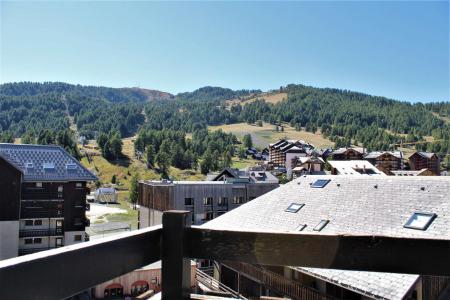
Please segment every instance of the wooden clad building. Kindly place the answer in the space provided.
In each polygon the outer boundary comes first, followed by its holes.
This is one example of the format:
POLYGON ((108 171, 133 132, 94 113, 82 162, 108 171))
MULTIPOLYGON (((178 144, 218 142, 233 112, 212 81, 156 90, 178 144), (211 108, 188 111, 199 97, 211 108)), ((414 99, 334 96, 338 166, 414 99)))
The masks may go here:
POLYGON ((363 158, 368 161, 372 164, 379 170, 383 172, 387 175, 393 175, 392 171, 401 170, 402 168, 402 164, 403 154, 401 151, 393 152, 386 151, 382 152, 377 151, 375 152, 370 152, 363 158))
POLYGON ((410 156, 408 160, 409 162, 410 169, 415 171, 424 169, 428 169, 434 173, 436 175, 440 175, 440 160, 438 156, 434 153, 426 152, 416 152, 410 156))

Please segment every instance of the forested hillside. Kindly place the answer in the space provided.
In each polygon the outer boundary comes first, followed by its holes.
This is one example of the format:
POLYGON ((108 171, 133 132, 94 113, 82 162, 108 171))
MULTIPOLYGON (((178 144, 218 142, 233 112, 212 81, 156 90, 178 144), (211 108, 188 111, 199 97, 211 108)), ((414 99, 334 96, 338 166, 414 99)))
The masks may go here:
POLYGON ((217 87, 204 87, 192 92, 181 93, 175 96, 162 92, 133 88, 114 88, 74 85, 63 83, 25 83, 0 84, 0 133, 5 137, 38 136, 45 128, 59 131, 69 129, 69 117, 74 121, 80 133, 90 138, 102 133, 109 135, 116 132, 122 137, 132 136, 141 128, 145 131, 154 130, 158 131, 166 129, 188 133, 206 129, 212 125, 230 124, 243 122, 258 124, 262 121, 276 125, 288 124, 294 128, 311 132, 320 132, 326 137, 335 142, 336 146, 362 145, 370 149, 391 149, 394 143, 420 141, 429 136, 434 137, 434 142, 418 144, 417 148, 445 154, 449 152, 450 120, 450 104, 445 102, 427 103, 410 103, 338 89, 316 88, 300 85, 290 85, 280 88, 279 92, 287 96, 285 100, 272 103, 256 98, 263 93, 259 90, 234 90, 217 87), (226 102, 231 99, 246 99, 247 96, 257 99, 250 102, 226 102))

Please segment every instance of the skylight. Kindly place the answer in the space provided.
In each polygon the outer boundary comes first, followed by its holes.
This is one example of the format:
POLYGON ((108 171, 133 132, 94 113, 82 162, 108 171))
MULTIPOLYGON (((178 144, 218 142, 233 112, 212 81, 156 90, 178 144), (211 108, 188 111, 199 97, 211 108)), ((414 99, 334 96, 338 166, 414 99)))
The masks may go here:
POLYGON ((433 221, 437 216, 436 214, 432 213, 425 213, 415 212, 409 219, 404 226, 406 228, 421 230, 426 230, 428 227, 433 221))
POLYGON ((311 186, 313 188, 322 188, 326 186, 331 180, 329 179, 319 179, 315 181, 311 186))
POLYGON ((43 163, 43 169, 46 170, 50 171, 55 169, 55 167, 54 163, 43 163))
POLYGON ((305 204, 291 203, 287 209, 284 211, 292 213, 297 213, 304 205, 305 204))
POLYGON ((33 163, 27 163, 26 166, 27 169, 31 169, 35 167, 34 166, 33 163))
POLYGON ((321 231, 329 222, 329 220, 321 220, 316 226, 313 230, 316 231, 321 231))
POLYGON ((75 163, 67 163, 66 165, 66 169, 69 170, 76 170, 77 166, 75 163))
POLYGON ((305 224, 299 224, 301 225, 297 226, 296 231, 303 231, 305 229, 307 225, 305 224))

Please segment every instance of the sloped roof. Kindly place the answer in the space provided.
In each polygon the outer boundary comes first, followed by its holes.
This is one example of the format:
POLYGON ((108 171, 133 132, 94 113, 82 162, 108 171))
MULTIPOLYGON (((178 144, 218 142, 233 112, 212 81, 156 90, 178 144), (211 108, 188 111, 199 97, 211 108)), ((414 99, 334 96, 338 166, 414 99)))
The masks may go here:
POLYGON ((400 159, 403 157, 402 152, 398 151, 393 152, 391 151, 374 151, 369 153, 363 158, 368 159, 375 159, 384 154, 389 154, 399 159, 400 159))
MULTIPOLYGON (((450 202, 447 197, 450 193, 450 178, 438 176, 419 177, 371 176, 321 176, 302 176, 201 226, 214 229, 269 231, 295 231, 299 224, 307 224, 306 228, 300 233, 329 234, 361 234, 406 237, 450 239, 450 202), (435 213, 437 216, 425 231, 405 228, 404 225, 414 212, 422 212, 435 213), (305 204, 298 213, 284 212, 291 203, 301 203, 305 204), (324 188, 313 188, 309 185, 318 179, 329 179, 331 180, 324 188), (312 230, 322 220, 329 220, 328 224, 319 232, 312 230)), ((408 275, 374 272, 360 272, 336 270, 323 270, 312 268, 301 268, 307 273, 314 273, 326 280, 340 285, 347 289, 376 298, 399 299, 406 294, 413 283, 417 279, 417 275, 408 275)))
POLYGON ((431 158, 436 155, 435 153, 427 152, 415 152, 419 155, 425 158, 431 158))
POLYGON ((332 154, 342 154, 349 150, 353 150, 362 154, 365 152, 365 149, 361 147, 351 147, 347 148, 343 147, 345 148, 339 148, 335 150, 334 150, 332 154))
POLYGON ((424 168, 420 170, 392 170, 391 172, 396 176, 418 176, 429 169, 425 168, 424 168))
POLYGON ((342 161, 338 160, 329 160, 328 162, 332 168, 337 170, 340 175, 358 175, 362 176, 373 175, 379 175, 384 176, 385 174, 379 170, 372 164, 366 160, 346 160, 342 161), (374 174, 361 173, 362 169, 366 172, 370 171, 374 174))
POLYGON ((0 143, 0 156, 22 172, 24 181, 94 181, 98 178, 83 166, 73 157, 60 146, 44 145, 34 145, 12 144, 0 143))

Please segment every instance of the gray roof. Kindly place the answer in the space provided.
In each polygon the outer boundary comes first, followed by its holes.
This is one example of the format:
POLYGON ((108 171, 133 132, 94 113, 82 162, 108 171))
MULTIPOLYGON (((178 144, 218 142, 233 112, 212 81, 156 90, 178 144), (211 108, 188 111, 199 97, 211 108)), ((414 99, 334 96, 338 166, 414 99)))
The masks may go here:
POLYGON ((341 175, 348 175, 369 176, 374 176, 372 175, 380 176, 378 175, 384 176, 385 174, 379 170, 372 164, 366 160, 329 160, 328 162, 332 168, 336 170, 341 175))
POLYGON ((343 147, 345 148, 339 148, 335 150, 334 150, 332 154, 342 154, 349 150, 353 150, 362 154, 365 152, 365 149, 361 147, 351 147, 347 148, 343 147))
POLYGON ((436 155, 434 154, 436 153, 426 152, 415 152, 419 155, 425 158, 431 158, 436 155))
POLYGON ((73 157, 60 146, 42 145, 7 144, 2 143, 0 146, 0 156, 22 172, 24 181, 94 181, 98 178, 83 166, 73 157))
MULTIPOLYGON (((362 234, 407 237, 450 239, 450 178, 437 176, 417 177, 376 176, 303 176, 202 225, 207 228, 243 230, 294 231, 301 224, 308 225, 300 234, 304 232, 318 234, 362 234), (414 212, 434 213, 438 215, 425 231, 405 228, 404 225, 414 212), (292 203, 302 203, 306 205, 297 213, 289 213, 284 210, 292 203), (313 188, 309 185, 318 179, 329 179, 331 180, 324 188, 313 188), (319 232, 312 230, 322 219, 331 221, 319 232)), ((349 271, 322 270, 311 268, 304 268, 304 272, 315 273, 331 282, 340 282, 343 287, 377 298, 398 299, 407 292, 417 277, 416 275, 403 275, 387 273, 363 272, 365 276, 349 271)))

